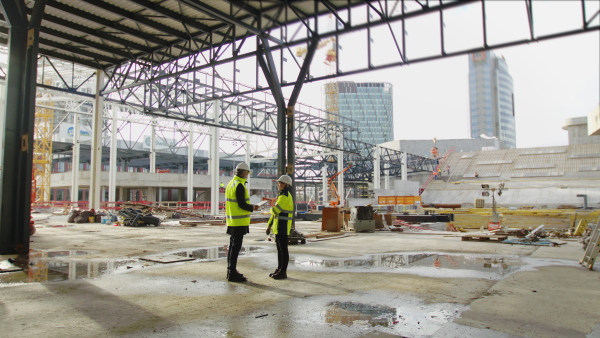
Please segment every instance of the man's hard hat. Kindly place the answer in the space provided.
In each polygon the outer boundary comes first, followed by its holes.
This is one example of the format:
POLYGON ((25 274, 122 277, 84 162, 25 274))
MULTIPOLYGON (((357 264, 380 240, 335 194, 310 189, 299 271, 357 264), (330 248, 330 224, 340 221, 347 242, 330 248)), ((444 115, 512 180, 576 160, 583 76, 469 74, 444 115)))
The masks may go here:
POLYGON ((235 169, 238 170, 240 170, 251 171, 249 165, 243 162, 237 165, 235 169))
POLYGON ((288 186, 292 186, 292 180, 290 176, 286 175, 282 175, 278 180, 278 182, 281 182, 287 184, 288 186))

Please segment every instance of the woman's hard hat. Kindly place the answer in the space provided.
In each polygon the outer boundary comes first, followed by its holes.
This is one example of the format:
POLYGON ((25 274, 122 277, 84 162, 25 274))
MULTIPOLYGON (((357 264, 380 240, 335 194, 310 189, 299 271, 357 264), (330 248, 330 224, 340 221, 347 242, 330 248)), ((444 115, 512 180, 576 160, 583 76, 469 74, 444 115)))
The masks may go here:
POLYGON ((286 175, 282 175, 278 180, 278 182, 281 182, 287 184, 288 186, 292 186, 292 180, 290 176, 286 175))
POLYGON ((251 171, 249 165, 243 162, 237 165, 235 169, 238 170, 240 170, 251 171))

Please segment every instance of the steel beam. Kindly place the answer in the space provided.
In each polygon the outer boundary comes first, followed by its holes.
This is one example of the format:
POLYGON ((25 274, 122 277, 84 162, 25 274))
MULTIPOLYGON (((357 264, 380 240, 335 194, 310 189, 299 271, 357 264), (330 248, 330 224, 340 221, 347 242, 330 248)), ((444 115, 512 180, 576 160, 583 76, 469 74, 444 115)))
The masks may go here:
POLYGON ((277 105, 277 127, 278 149, 278 167, 279 175, 282 175, 286 173, 286 137, 289 137, 286 134, 286 108, 281 86, 269 44, 265 37, 261 37, 261 50, 267 60, 264 59, 262 54, 257 56, 260 65, 266 78, 277 105))

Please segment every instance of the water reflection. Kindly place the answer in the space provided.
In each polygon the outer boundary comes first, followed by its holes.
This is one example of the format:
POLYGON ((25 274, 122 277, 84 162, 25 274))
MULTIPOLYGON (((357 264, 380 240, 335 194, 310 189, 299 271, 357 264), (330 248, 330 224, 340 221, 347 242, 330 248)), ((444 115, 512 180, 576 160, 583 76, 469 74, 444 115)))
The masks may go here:
POLYGON ((134 263, 138 260, 131 259, 113 260, 105 260, 101 261, 97 260, 83 261, 70 259, 76 256, 83 256, 98 253, 98 251, 82 250, 62 250, 58 251, 36 250, 30 250, 29 258, 17 258, 8 263, 22 270, 0 274, 0 284, 24 283, 45 282, 68 280, 72 280, 80 278, 93 278, 98 277, 108 272, 127 269, 129 265, 134 263))
MULTIPOLYGON (((96 254, 101 251, 85 250, 37 250, 31 249, 28 257, 22 257, 8 261, 0 262, 0 286, 18 283, 27 283, 61 281, 85 278, 96 278, 106 274, 138 269, 161 264, 156 262, 143 261, 137 258, 117 259, 84 259, 86 255, 96 254)), ((173 255, 194 258, 194 262, 221 259, 227 257, 228 245, 219 247, 197 248, 166 253, 173 255)), ((240 256, 248 255, 255 252, 260 252, 264 248, 252 247, 242 247, 240 256)))
POLYGON ((480 277, 500 278, 520 269, 524 265, 522 259, 511 257, 472 255, 455 255, 440 253, 400 253, 398 254, 379 254, 347 259, 304 257, 300 256, 293 258, 293 264, 301 268, 330 268, 337 269, 341 268, 345 271, 356 271, 367 270, 371 272, 375 270, 412 273, 423 272, 423 274, 444 277, 455 277, 459 273, 466 276, 479 273, 480 277))
MULTIPOLYGON (((226 258, 228 253, 228 246, 221 246, 217 247, 203 248, 197 249, 179 250, 177 251, 168 253, 168 254, 175 255, 183 257, 187 257, 202 260, 211 260, 215 259, 226 258)), ((257 253, 265 250, 264 248, 256 246, 251 246, 247 247, 242 247, 240 251, 240 256, 248 255, 252 253, 257 253)))
POLYGON ((323 316, 326 323, 336 323, 350 326, 359 324, 361 325, 380 326, 389 327, 397 323, 397 313, 395 308, 351 302, 336 302, 328 303, 328 307, 323 316))

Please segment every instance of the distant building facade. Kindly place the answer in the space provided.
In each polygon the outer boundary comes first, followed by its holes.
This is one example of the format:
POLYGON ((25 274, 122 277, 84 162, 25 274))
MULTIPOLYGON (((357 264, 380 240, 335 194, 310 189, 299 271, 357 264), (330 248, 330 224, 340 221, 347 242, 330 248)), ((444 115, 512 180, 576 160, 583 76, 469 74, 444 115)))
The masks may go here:
POLYGON ((349 133, 348 136, 353 139, 372 144, 378 144, 391 141, 393 140, 393 86, 389 83, 375 83, 369 82, 363 83, 359 83, 348 81, 341 81, 337 83, 339 87, 338 102, 339 115, 357 121, 358 128, 358 132, 349 133))
POLYGON ((591 144, 600 144, 600 132, 598 132, 598 128, 593 126, 590 129, 590 125, 595 124, 597 119, 596 115, 599 114, 600 111, 597 107, 594 112, 588 116, 579 117, 566 119, 562 129, 568 131, 568 145, 591 144))
POLYGON ((501 148, 516 148, 515 110, 514 106, 513 79, 509 73, 507 64, 504 58, 498 57, 491 51, 476 52, 469 55, 469 85, 470 107, 470 128, 471 138, 480 138, 482 134, 491 137, 495 137, 500 140, 501 148))
POLYGON ((440 158, 446 155, 446 154, 451 148, 455 152, 484 151, 495 150, 500 149, 499 140, 495 139, 481 139, 437 139, 435 145, 431 139, 425 140, 396 140, 380 145, 383 147, 424 157, 432 157, 431 150, 434 146, 438 148, 438 153, 440 158))

